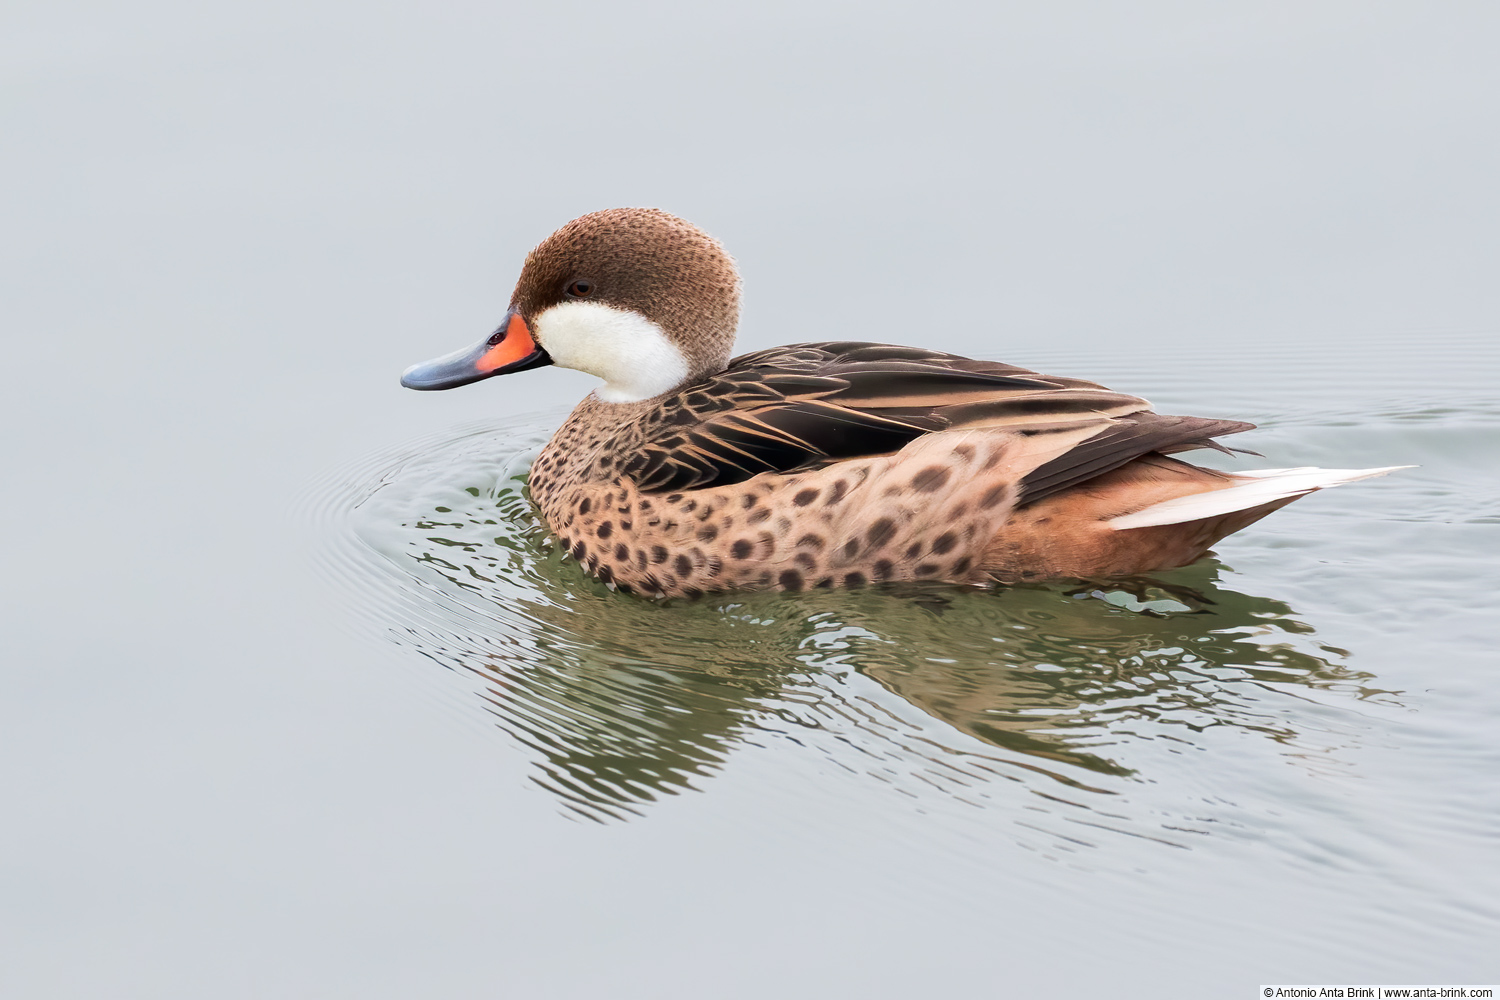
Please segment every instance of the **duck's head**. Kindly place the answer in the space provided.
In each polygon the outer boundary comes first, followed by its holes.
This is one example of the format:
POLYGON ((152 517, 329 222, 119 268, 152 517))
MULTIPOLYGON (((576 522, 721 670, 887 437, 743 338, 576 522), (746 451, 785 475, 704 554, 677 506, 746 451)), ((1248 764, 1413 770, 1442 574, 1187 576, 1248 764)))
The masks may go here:
POLYGON ((423 390, 447 389, 497 375, 553 364, 594 374, 606 382, 595 394, 609 403, 648 399, 722 370, 730 357, 738 318, 740 281, 733 261, 716 240, 684 220, 655 209, 627 208, 596 212, 571 221, 538 245, 527 257, 506 314, 496 331, 476 346, 407 369, 401 380, 405 387, 423 390))

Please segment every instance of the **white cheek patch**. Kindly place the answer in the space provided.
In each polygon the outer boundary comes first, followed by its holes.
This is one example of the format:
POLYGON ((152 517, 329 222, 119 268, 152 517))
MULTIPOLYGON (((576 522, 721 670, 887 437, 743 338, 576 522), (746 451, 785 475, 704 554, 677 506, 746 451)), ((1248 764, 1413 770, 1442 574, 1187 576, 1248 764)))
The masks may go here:
POLYGON ((605 380, 605 385, 596 390, 597 397, 608 402, 634 402, 660 395, 683 384, 689 378, 689 368, 681 351, 669 340, 661 328, 641 314, 594 302, 568 301, 551 307, 535 317, 531 325, 533 336, 558 366, 587 372, 605 380))

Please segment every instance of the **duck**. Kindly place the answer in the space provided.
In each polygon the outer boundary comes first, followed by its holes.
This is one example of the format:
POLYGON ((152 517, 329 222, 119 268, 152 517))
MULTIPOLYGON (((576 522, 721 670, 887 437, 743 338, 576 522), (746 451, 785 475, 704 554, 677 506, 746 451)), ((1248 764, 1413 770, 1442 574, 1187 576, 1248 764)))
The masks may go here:
POLYGON ((742 286, 735 262, 716 238, 658 208, 621 208, 587 214, 562 226, 528 253, 500 326, 479 344, 406 369, 400 383, 414 390, 443 390, 550 365, 580 370, 603 380, 572 412, 533 461, 528 492, 555 541, 593 576, 616 590, 657 598, 752 590, 796 591, 907 582, 989 585, 1134 577, 1192 564, 1222 539, 1309 493, 1405 468, 1217 471, 1174 457, 1192 449, 1231 450, 1217 439, 1254 428, 1244 421, 1156 413, 1145 399, 1089 381, 920 347, 857 341, 795 343, 733 357, 742 286))

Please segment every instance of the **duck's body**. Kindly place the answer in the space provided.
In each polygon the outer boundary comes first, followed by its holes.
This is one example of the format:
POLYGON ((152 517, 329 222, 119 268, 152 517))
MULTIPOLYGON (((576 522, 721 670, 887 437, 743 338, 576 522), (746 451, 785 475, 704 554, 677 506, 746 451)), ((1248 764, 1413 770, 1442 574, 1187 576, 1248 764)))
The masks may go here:
POLYGON ((1155 414, 1146 401, 1089 382, 914 348, 851 342, 791 345, 726 360, 738 307, 738 277, 719 245, 685 222, 652 210, 617 210, 577 219, 530 254, 505 324, 475 350, 411 369, 402 381, 415 388, 443 388, 553 361, 599 374, 607 383, 580 404, 539 455, 530 477, 531 494, 562 545, 594 575, 623 589, 666 596, 728 590, 852 586, 894 579, 975 583, 1128 575, 1187 565, 1224 537, 1311 490, 1390 470, 1287 470, 1229 475, 1165 457, 1253 427, 1243 422, 1155 414))

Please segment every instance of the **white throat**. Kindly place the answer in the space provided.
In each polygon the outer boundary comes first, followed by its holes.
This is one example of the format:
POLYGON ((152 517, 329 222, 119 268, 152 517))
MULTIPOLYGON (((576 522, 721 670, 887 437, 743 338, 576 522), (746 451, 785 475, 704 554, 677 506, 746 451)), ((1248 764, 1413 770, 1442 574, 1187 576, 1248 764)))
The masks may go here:
POLYGON ((598 302, 566 301, 544 310, 532 323, 532 335, 558 366, 587 372, 606 380, 594 395, 607 402, 634 402, 660 395, 684 383, 690 372, 685 358, 660 327, 636 311, 618 309, 598 302))

